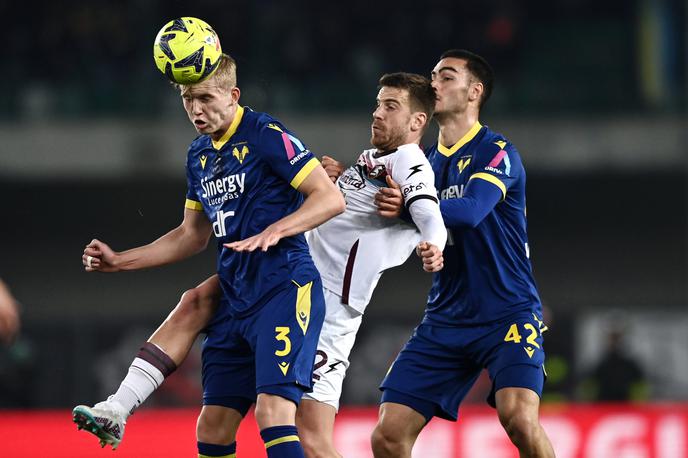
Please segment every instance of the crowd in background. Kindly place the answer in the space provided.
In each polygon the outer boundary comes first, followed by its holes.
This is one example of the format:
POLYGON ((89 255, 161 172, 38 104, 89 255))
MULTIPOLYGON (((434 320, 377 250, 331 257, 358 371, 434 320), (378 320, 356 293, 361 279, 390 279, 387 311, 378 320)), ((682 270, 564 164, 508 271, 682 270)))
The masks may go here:
MULTIPOLYGON (((136 0, 91 2, 79 0, 62 4, 50 2, 29 12, 12 2, 0 3, 0 13, 8 19, 3 28, 11 39, 4 42, 3 57, 9 69, 4 80, 19 90, 0 93, 0 116, 60 115, 65 116, 132 114, 163 116, 165 89, 152 63, 152 43, 159 27, 177 15, 193 14, 207 20, 219 33, 224 50, 237 58, 240 84, 251 103, 265 110, 316 111, 356 110, 369 104, 371 83, 383 73, 402 70, 425 73, 446 47, 459 46, 481 53, 495 66, 499 88, 488 109, 500 113, 625 111, 654 108, 643 91, 644 66, 643 53, 643 2, 628 2, 494 0, 467 2, 370 2, 355 0, 345 5, 337 2, 283 2, 274 0, 225 2, 209 0, 190 7, 183 2, 141 1, 136 0)), ((660 37, 671 44, 662 63, 663 80, 672 96, 661 103, 661 109, 676 110, 685 102, 685 85, 680 84, 685 74, 685 42, 680 39, 686 28, 679 15, 668 14, 678 1, 657 2, 662 20, 660 37)))

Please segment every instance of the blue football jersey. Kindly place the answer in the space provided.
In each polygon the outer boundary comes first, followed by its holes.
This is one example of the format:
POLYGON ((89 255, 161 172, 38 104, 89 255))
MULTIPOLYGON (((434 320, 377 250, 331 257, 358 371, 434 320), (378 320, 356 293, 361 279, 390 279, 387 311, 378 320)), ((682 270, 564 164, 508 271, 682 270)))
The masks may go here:
POLYGON ((531 311, 541 317, 541 305, 532 273, 526 229, 525 171, 516 148, 501 135, 478 123, 450 149, 438 143, 426 150, 435 175, 435 183, 441 199, 460 199, 473 180, 485 180, 500 189, 503 198, 475 228, 451 228, 444 252, 444 269, 434 275, 424 320, 435 325, 465 325, 490 323, 524 311, 531 311))
POLYGON ((215 142, 207 135, 200 136, 190 144, 186 165, 188 186, 186 207, 195 210, 204 211, 210 221, 218 243, 217 271, 232 314, 236 316, 247 315, 260 307, 278 290, 293 281, 301 286, 318 277, 303 234, 284 238, 276 245, 263 252, 259 249, 253 252, 235 252, 222 244, 244 239, 260 233, 268 226, 298 209, 303 201, 303 196, 296 189, 319 163, 310 151, 278 121, 268 115, 239 106, 232 124, 220 140, 215 142))

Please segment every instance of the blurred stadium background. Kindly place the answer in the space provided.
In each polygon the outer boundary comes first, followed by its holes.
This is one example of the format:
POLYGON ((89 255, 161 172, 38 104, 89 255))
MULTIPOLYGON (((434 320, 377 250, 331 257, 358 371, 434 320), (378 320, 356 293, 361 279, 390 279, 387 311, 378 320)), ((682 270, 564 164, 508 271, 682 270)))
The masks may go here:
MULTIPOLYGON (((528 208, 531 257, 551 330, 545 335, 549 377, 543 407, 544 422, 560 457, 688 457, 688 260, 687 188, 688 19, 686 1, 509 0, 397 2, 167 1, 75 1, 38 3, 29 10, 19 2, 0 2, 3 25, 3 83, 0 100, 0 192, 5 203, 0 231, 0 274, 23 305, 21 337, 0 354, 0 456, 97 456, 96 439, 77 433, 68 410, 78 403, 95 403, 115 389, 138 348, 185 291, 214 272, 214 249, 181 264, 150 271, 113 275, 85 275, 79 259, 84 245, 95 236, 120 250, 150 241, 180 223, 185 192, 184 161, 187 144, 196 136, 175 93, 153 66, 151 43, 165 21, 183 15, 202 17, 216 28, 224 49, 236 58, 243 104, 278 116, 316 152, 351 162, 368 143, 370 116, 380 74, 400 70, 428 74, 443 50, 459 46, 483 54, 495 68, 498 84, 481 120, 511 139, 522 153, 528 174, 528 208), (620 356, 606 356, 611 337, 620 343, 620 356)), ((364 320, 346 382, 337 440, 347 457, 369 456, 366 440, 374 422, 379 380, 420 317, 430 280, 413 260, 384 276, 364 320)), ((117 456, 194 456, 194 419, 201 398, 198 350, 132 420, 117 456)), ((415 451, 418 457, 515 457, 484 399, 490 382, 482 377, 467 401, 464 418, 456 425, 434 419, 415 451)))

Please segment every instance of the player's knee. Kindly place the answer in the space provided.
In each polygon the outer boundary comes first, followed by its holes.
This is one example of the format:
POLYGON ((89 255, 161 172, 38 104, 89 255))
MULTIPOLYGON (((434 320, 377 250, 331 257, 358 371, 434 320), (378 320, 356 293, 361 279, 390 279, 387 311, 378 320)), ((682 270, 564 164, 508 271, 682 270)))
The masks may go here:
POLYGON ((275 416, 276 409, 272 404, 266 403, 256 403, 254 414, 257 422, 260 428, 265 424, 272 423, 272 420, 275 416))
POLYGON ((404 450, 406 446, 406 442, 399 431, 389 427, 383 423, 378 423, 375 428, 371 436, 371 444, 375 457, 383 457, 404 456, 404 450))
POLYGON ((225 422, 221 416, 208 414, 205 412, 198 416, 196 433, 198 441, 210 444, 223 445, 229 445, 233 440, 233 432, 230 425, 225 422))
POLYGON ((212 314, 212 299, 203 297, 197 287, 184 292, 177 306, 169 318, 174 324, 188 328, 200 329, 208 322, 212 314))
POLYGON ((258 397, 254 413, 256 421, 261 429, 274 426, 295 424, 296 412, 296 404, 286 398, 276 395, 261 393, 258 397))
POLYGON ((508 414, 500 415, 499 419, 510 439, 516 446, 520 448, 532 443, 540 427, 537 417, 523 412, 516 412, 508 414))

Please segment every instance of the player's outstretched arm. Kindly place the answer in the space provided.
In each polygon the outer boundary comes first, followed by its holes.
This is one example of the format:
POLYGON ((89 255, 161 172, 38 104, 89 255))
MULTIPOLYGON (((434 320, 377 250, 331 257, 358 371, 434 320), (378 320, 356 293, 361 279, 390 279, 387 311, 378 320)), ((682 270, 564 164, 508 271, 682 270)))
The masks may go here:
MULTIPOLYGON (((440 209, 444 223, 448 228, 461 227, 476 227, 495 206, 504 197, 499 188, 488 182, 481 180, 472 180, 462 197, 440 200, 440 209)), ((387 178, 388 188, 381 188, 375 197, 375 202, 378 208, 378 212, 381 216, 396 218, 401 215, 404 201, 398 184, 388 176, 387 178)))
POLYGON ((120 252, 115 252, 106 244, 96 239, 92 240, 85 248, 82 259, 86 271, 114 272, 124 270, 137 270, 177 262, 198 253, 206 248, 212 231, 211 225, 203 212, 190 209, 185 209, 183 222, 179 226, 153 242, 143 246, 120 252))
POLYGON ((470 180, 462 197, 458 198, 445 199, 440 202, 440 207, 445 224, 450 228, 475 228, 494 208, 504 197, 500 188, 489 182, 479 179, 474 180, 470 180))
POLYGON ((345 202, 341 193, 328 176, 323 167, 316 167, 297 189, 307 197, 299 209, 272 224, 259 234, 240 241, 224 244, 225 247, 238 251, 253 251, 259 248, 264 252, 270 247, 276 245, 282 238, 292 236, 309 230, 323 223, 329 219, 343 212, 345 208, 345 202))

